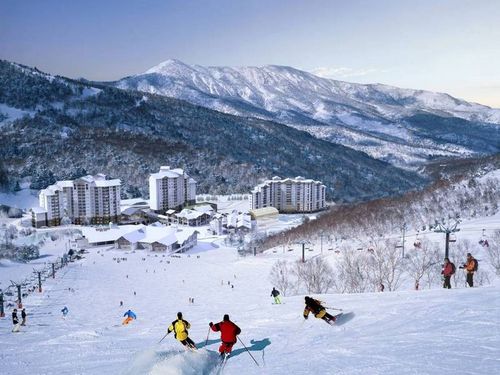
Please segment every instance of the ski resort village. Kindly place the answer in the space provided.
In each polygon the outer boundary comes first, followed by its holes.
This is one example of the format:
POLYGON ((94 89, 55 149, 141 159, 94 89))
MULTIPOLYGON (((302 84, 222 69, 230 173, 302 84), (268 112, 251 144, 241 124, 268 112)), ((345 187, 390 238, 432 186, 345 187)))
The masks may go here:
POLYGON ((451 368, 455 373, 494 374, 500 367, 500 282, 497 276, 500 268, 499 170, 491 170, 478 177, 435 186, 416 195, 345 206, 325 203, 325 185, 302 177, 265 180, 249 193, 228 196, 196 195, 196 182, 183 169, 164 167, 149 176, 149 198, 121 199, 121 181, 98 174, 54 183, 38 192, 38 198, 23 191, 2 198, 24 197, 2 217, 2 252, 9 255, 0 261, 0 320, 3 374, 100 374, 104 372, 126 374, 228 374, 339 373, 435 373, 435 368, 451 368), (241 330, 230 354, 221 362, 219 355, 223 342, 215 324, 227 318, 241 330), (179 320, 190 340, 184 349, 176 324, 179 320), (479 361, 475 369, 463 369, 463 357, 479 361), (453 205, 449 216, 441 219, 437 213, 453 205), (469 252, 476 265, 469 274, 469 252), (454 271, 442 261, 445 253, 454 271), (301 359, 305 354, 309 359, 306 365, 301 359))

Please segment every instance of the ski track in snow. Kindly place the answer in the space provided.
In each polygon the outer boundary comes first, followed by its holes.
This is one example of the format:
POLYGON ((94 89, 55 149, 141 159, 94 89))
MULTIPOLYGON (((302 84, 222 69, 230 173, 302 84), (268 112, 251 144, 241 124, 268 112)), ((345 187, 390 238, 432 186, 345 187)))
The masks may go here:
POLYGON ((333 295, 323 295, 319 298, 329 305, 355 313, 354 318, 340 325, 329 326, 312 317, 307 320, 302 319, 303 296, 284 298, 284 305, 272 305, 270 296, 269 271, 277 258, 297 256, 298 252, 283 254, 266 254, 256 257, 238 258, 235 250, 222 247, 196 254, 201 257, 169 258, 171 264, 159 263, 164 257, 113 250, 100 252, 93 248, 83 261, 71 264, 46 283, 43 293, 30 295, 25 301, 28 314, 28 325, 18 334, 11 334, 10 309, 5 319, 0 319, 0 348, 1 374, 29 374, 217 374, 219 335, 211 331, 207 347, 205 343, 209 321, 219 321, 226 312, 242 329, 241 338, 259 363, 258 368, 239 342, 235 346, 223 374, 419 374, 500 374, 500 282, 497 278, 491 286, 469 289, 402 290, 397 292, 333 295), (171 335, 158 343, 179 310, 191 324, 190 336, 200 348, 198 352, 185 351, 171 335), (130 308, 137 314, 138 319, 127 326, 121 326, 123 312, 130 308), (66 319, 62 319, 61 310, 66 305, 70 311, 66 319), (117 256, 129 258, 126 262, 117 263, 111 259, 117 256), (188 304, 188 297, 195 297, 195 304, 188 304), (235 285, 234 289, 227 285, 227 280, 235 285), (121 299, 125 306, 118 306, 121 299))

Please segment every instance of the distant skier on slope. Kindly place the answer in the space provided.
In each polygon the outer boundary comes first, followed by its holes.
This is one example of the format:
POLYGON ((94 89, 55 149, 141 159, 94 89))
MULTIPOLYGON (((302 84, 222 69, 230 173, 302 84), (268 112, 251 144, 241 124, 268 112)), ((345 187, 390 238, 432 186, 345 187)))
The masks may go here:
POLYGON ((309 313, 312 312, 316 318, 325 320, 327 323, 331 324, 336 321, 336 317, 331 315, 327 313, 325 307, 322 306, 321 302, 306 295, 305 300, 305 305, 306 305, 304 309, 303 316, 306 319, 308 319, 309 313))
POLYGON ((129 310, 124 313, 123 317, 127 317, 123 320, 122 325, 127 325, 133 320, 137 319, 137 318, 136 314, 129 309, 129 310))
POLYGON ((167 334, 174 331, 174 336, 181 344, 187 348, 193 349, 197 349, 195 343, 187 336, 189 335, 188 330, 191 327, 189 322, 183 319, 182 312, 178 312, 176 320, 172 322, 167 331, 167 334))
POLYGON ((229 319, 229 315, 225 314, 223 317, 223 321, 215 324, 212 322, 209 323, 210 328, 215 332, 221 332, 221 344, 219 348, 219 352, 221 356, 227 356, 231 353, 233 345, 237 342, 237 335, 241 334, 241 329, 229 319))
POLYGON ((274 297, 274 303, 277 304, 281 304, 280 295, 280 293, 274 286, 271 292, 271 296, 274 297))
POLYGON ((65 305, 64 307, 61 311, 63 315, 63 318, 65 318, 69 312, 69 310, 65 305))
POLYGON ((455 273, 455 268, 456 270, 454 263, 450 262, 449 258, 445 258, 444 261, 443 269, 441 273, 443 275, 444 279, 443 288, 451 289, 451 285, 450 280, 451 276, 455 273))

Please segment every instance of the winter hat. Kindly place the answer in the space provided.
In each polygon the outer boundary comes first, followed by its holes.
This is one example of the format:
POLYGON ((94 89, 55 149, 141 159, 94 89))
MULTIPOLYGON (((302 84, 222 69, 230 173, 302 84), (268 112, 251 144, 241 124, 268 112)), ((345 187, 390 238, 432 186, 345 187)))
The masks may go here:
POLYGON ((471 253, 467 253, 467 257, 471 257, 472 256, 471 253))
POLYGON ((182 319, 182 312, 178 312, 177 315, 178 318, 181 319, 182 319))
POLYGON ((223 321, 229 321, 229 315, 227 314, 225 314, 223 318, 223 321))

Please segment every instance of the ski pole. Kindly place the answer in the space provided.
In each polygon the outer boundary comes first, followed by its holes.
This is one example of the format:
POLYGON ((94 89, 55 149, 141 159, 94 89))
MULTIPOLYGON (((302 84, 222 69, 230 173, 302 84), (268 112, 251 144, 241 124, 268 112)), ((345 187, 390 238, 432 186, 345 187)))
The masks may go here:
POLYGON ((343 311, 343 309, 336 308, 330 307, 324 307, 327 309, 334 310, 343 311))
POLYGON ((253 360, 258 367, 260 367, 258 363, 248 349, 239 337, 237 337, 240 342, 244 347, 245 349, 253 360))
POLYGON ((208 345, 208 341, 211 328, 209 327, 207 334, 206 343, 205 341, 205 346, 207 346, 208 345))
POLYGON ((162 342, 170 332, 167 332, 158 343, 158 344, 162 342))

